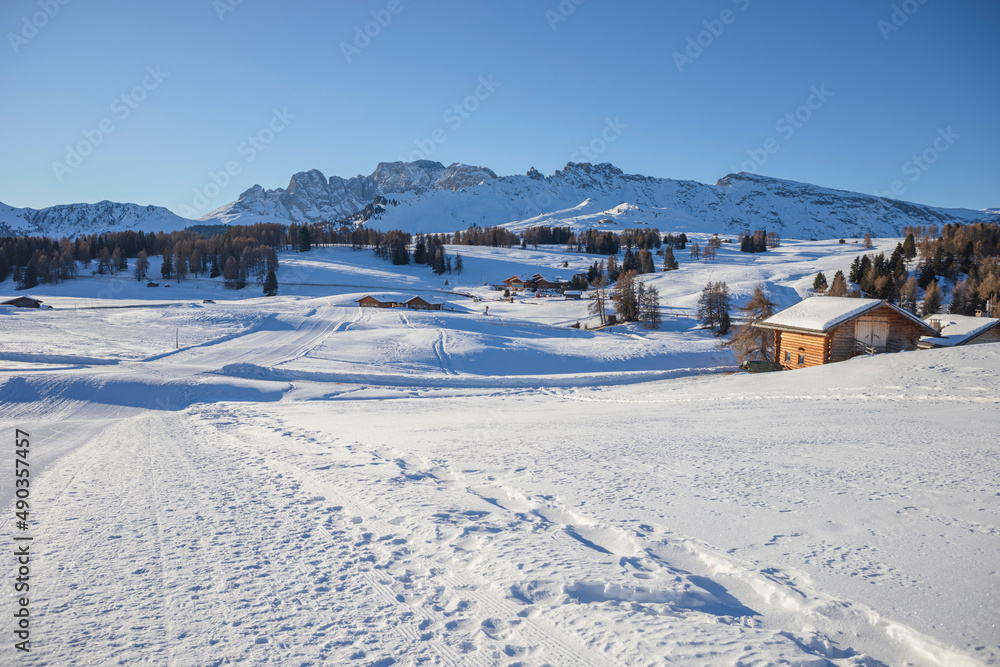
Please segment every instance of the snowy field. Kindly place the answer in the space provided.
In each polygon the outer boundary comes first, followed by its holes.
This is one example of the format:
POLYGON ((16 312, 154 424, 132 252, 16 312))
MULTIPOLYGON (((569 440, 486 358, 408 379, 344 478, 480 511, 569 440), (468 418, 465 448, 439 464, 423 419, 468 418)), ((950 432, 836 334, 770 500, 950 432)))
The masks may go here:
MULTIPOLYGON (((31 432, 31 654, 18 654, 8 633, 0 652, 2 664, 583 665, 974 665, 1000 662, 1000 515, 1000 380, 1000 349, 992 345, 885 355, 789 373, 733 375, 734 359, 689 317, 707 280, 726 280, 739 302, 760 281, 783 307, 806 295, 816 271, 846 270, 861 247, 833 242, 787 242, 777 251, 750 257, 724 245, 716 262, 693 262, 678 252, 682 270, 654 275, 665 310, 664 328, 652 333, 631 324, 593 332, 568 326, 589 324, 585 302, 525 298, 505 305, 485 286, 517 273, 567 279, 597 259, 556 248, 513 250, 461 247, 466 272, 438 278, 423 266, 394 267, 365 253, 336 248, 281 255, 281 297, 264 300, 255 285, 238 295, 207 279, 149 288, 128 280, 94 277, 31 291, 54 310, 0 312, 0 428, 31 432), (429 312, 359 310, 353 299, 380 292, 437 297, 452 310, 429 312)), ((13 460, 0 477, 0 538, 8 549, 15 534, 13 460)), ((0 617, 12 619, 14 560, 6 559, 0 617)))

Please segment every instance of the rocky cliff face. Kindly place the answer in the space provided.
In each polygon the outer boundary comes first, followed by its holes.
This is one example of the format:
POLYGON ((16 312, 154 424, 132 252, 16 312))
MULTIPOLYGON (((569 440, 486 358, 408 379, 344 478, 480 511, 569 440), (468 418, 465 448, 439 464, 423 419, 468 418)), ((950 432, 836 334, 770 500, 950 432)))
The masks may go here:
POLYGON ((479 184, 452 191, 416 187, 398 196, 385 191, 396 203, 371 223, 383 228, 431 232, 459 230, 470 225, 505 225, 517 229, 533 225, 553 225, 587 228, 600 224, 609 229, 646 224, 665 230, 734 234, 744 229, 768 228, 790 238, 813 238, 858 237, 867 232, 877 236, 897 236, 905 226, 1000 219, 994 212, 938 208, 744 173, 727 175, 714 185, 626 174, 611 164, 568 164, 547 178, 532 168, 526 175, 485 180, 479 184))
POLYGON ((409 163, 400 162, 380 163, 370 176, 357 176, 347 179, 334 176, 327 179, 318 169, 295 174, 285 189, 266 190, 257 185, 240 195, 239 199, 206 215, 201 219, 233 222, 253 216, 270 219, 283 219, 293 222, 313 222, 338 220, 361 210, 378 195, 387 194, 423 193, 435 190, 454 191, 474 186, 498 177, 488 168, 457 164, 446 167, 439 162, 422 160, 409 163))

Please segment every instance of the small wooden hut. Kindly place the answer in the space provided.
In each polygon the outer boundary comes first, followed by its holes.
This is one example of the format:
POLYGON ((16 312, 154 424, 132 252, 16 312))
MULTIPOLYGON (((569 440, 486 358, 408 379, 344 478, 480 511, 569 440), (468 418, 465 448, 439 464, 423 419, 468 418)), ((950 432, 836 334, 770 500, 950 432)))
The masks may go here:
POLYGON ((806 299, 772 316, 757 326, 774 331, 775 362, 787 369, 803 368, 845 360, 858 355, 916 350, 921 336, 937 334, 931 326, 910 313, 882 300, 841 297, 814 296, 806 299))

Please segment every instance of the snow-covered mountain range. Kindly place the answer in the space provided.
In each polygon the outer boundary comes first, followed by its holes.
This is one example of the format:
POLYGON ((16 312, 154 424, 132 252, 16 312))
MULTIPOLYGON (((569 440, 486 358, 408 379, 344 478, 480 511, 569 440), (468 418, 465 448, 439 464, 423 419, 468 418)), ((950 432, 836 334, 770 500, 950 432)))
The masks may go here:
POLYGON ((149 205, 143 206, 137 204, 101 201, 93 204, 80 203, 54 206, 41 209, 11 207, 0 202, 0 235, 24 235, 58 237, 66 236, 73 237, 84 234, 118 230, 131 230, 149 232, 179 230, 198 222, 181 217, 162 207, 149 205))
POLYGON ((897 236, 905 226, 1000 220, 998 209, 973 210, 939 208, 745 173, 727 175, 714 185, 628 174, 610 164, 570 163, 549 177, 532 168, 524 175, 499 177, 486 167, 424 161, 380 163, 371 175, 346 179, 313 170, 294 174, 286 188, 266 189, 256 184, 237 199, 195 221, 177 216, 163 208, 106 202, 57 206, 37 211, 0 206, 0 233, 67 235, 111 229, 173 230, 200 223, 309 222, 351 220, 380 228, 418 232, 451 232, 473 225, 504 225, 516 230, 535 225, 617 229, 647 224, 668 231, 735 233, 746 228, 776 230, 784 237, 814 239, 864 235, 867 231, 877 237, 897 236))

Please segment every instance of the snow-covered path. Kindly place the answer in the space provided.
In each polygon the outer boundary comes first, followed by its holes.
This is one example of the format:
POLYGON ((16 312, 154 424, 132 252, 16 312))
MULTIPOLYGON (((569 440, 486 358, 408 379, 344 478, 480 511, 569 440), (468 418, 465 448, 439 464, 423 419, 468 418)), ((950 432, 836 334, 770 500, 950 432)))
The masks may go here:
MULTIPOLYGON (((997 352, 969 349, 927 353, 928 363, 913 369, 898 355, 784 376, 699 379, 604 389, 426 391, 301 383, 280 402, 200 403, 172 412, 134 408, 114 421, 94 420, 91 440, 52 465, 35 487, 39 538, 34 652, 23 664, 223 664, 230 662, 293 664, 515 664, 771 664, 784 660, 798 664, 967 664, 996 659, 997 458, 997 352), (808 395, 801 390, 826 377, 824 393, 808 395), (853 377, 865 362, 868 381, 853 377)), ((46 422, 48 407, 21 403, 17 419, 46 422)))

